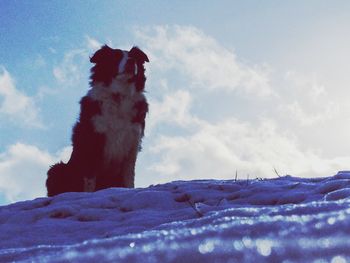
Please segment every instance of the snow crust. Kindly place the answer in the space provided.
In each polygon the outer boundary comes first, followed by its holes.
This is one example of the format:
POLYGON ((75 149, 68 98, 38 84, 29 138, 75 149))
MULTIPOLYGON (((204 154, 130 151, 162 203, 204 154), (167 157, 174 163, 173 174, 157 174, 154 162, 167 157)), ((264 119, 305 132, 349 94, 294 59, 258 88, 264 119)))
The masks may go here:
POLYGON ((350 171, 342 171, 332 177, 308 179, 289 176, 265 180, 212 180, 178 181, 141 189, 112 188, 93 193, 66 193, 50 198, 41 198, 0 207, 0 262, 171 262, 346 262, 350 262, 350 171))

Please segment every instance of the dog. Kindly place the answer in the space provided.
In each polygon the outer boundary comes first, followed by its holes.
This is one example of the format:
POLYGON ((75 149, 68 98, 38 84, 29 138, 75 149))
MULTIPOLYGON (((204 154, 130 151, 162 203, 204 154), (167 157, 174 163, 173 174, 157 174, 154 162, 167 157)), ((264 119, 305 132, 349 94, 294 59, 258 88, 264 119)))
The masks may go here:
POLYGON ((147 55, 136 46, 127 51, 118 49, 113 49, 105 44, 90 58, 90 62, 95 64, 91 70, 90 84, 91 88, 80 102, 80 114, 72 133, 72 142, 73 150, 70 158, 67 163, 60 162, 54 165, 48 170, 46 184, 48 197, 67 192, 91 192, 111 187, 134 187, 135 165, 137 155, 141 148, 141 141, 144 135, 145 125, 145 118, 148 111, 148 104, 144 94, 145 83, 146 79, 144 63, 149 61, 147 55))

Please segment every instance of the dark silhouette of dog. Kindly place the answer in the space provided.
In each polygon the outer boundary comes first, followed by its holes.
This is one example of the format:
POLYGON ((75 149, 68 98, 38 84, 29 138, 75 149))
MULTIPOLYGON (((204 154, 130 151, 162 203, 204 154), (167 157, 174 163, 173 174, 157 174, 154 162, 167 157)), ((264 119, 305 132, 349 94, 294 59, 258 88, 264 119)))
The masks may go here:
POLYGON ((95 64, 91 70, 90 91, 80 100, 80 116, 73 129, 72 142, 73 149, 70 159, 67 163, 60 162, 52 166, 47 173, 46 187, 48 196, 53 196, 65 192, 90 192, 111 187, 134 187, 135 165, 137 155, 141 148, 141 140, 144 135, 145 123, 145 118, 148 111, 148 104, 144 95, 145 81, 146 81, 144 63, 149 61, 147 55, 137 47, 133 47, 130 51, 109 48, 106 44, 90 58, 90 62, 95 64))

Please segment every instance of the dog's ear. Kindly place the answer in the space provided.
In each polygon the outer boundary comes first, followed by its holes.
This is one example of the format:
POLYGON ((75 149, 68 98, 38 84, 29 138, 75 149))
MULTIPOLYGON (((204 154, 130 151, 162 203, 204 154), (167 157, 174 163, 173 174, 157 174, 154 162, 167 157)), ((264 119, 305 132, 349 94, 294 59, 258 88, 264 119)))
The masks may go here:
POLYGON ((142 62, 140 63, 149 62, 149 60, 146 54, 141 50, 137 47, 133 47, 129 52, 129 57, 131 57, 135 59, 137 61, 142 62))
POLYGON ((95 64, 100 63, 104 61, 107 61, 109 57, 110 59, 112 52, 113 54, 113 49, 108 46, 109 45, 104 45, 97 51, 95 53, 90 59, 90 62, 95 64))

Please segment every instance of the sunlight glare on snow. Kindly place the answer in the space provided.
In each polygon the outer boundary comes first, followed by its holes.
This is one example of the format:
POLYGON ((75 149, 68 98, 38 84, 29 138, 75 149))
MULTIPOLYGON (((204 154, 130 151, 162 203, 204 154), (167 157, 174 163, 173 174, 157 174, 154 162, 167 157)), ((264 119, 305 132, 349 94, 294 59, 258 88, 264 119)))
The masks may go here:
POLYGON ((341 256, 336 256, 332 258, 331 263, 346 263, 347 262, 345 258, 341 256))
POLYGON ((258 251, 261 255, 266 257, 270 255, 271 254, 272 242, 270 240, 264 239, 258 239, 256 242, 257 249, 258 251))
POLYGON ((201 254, 211 253, 215 249, 215 245, 213 240, 207 240, 205 241, 198 246, 198 249, 201 254))

